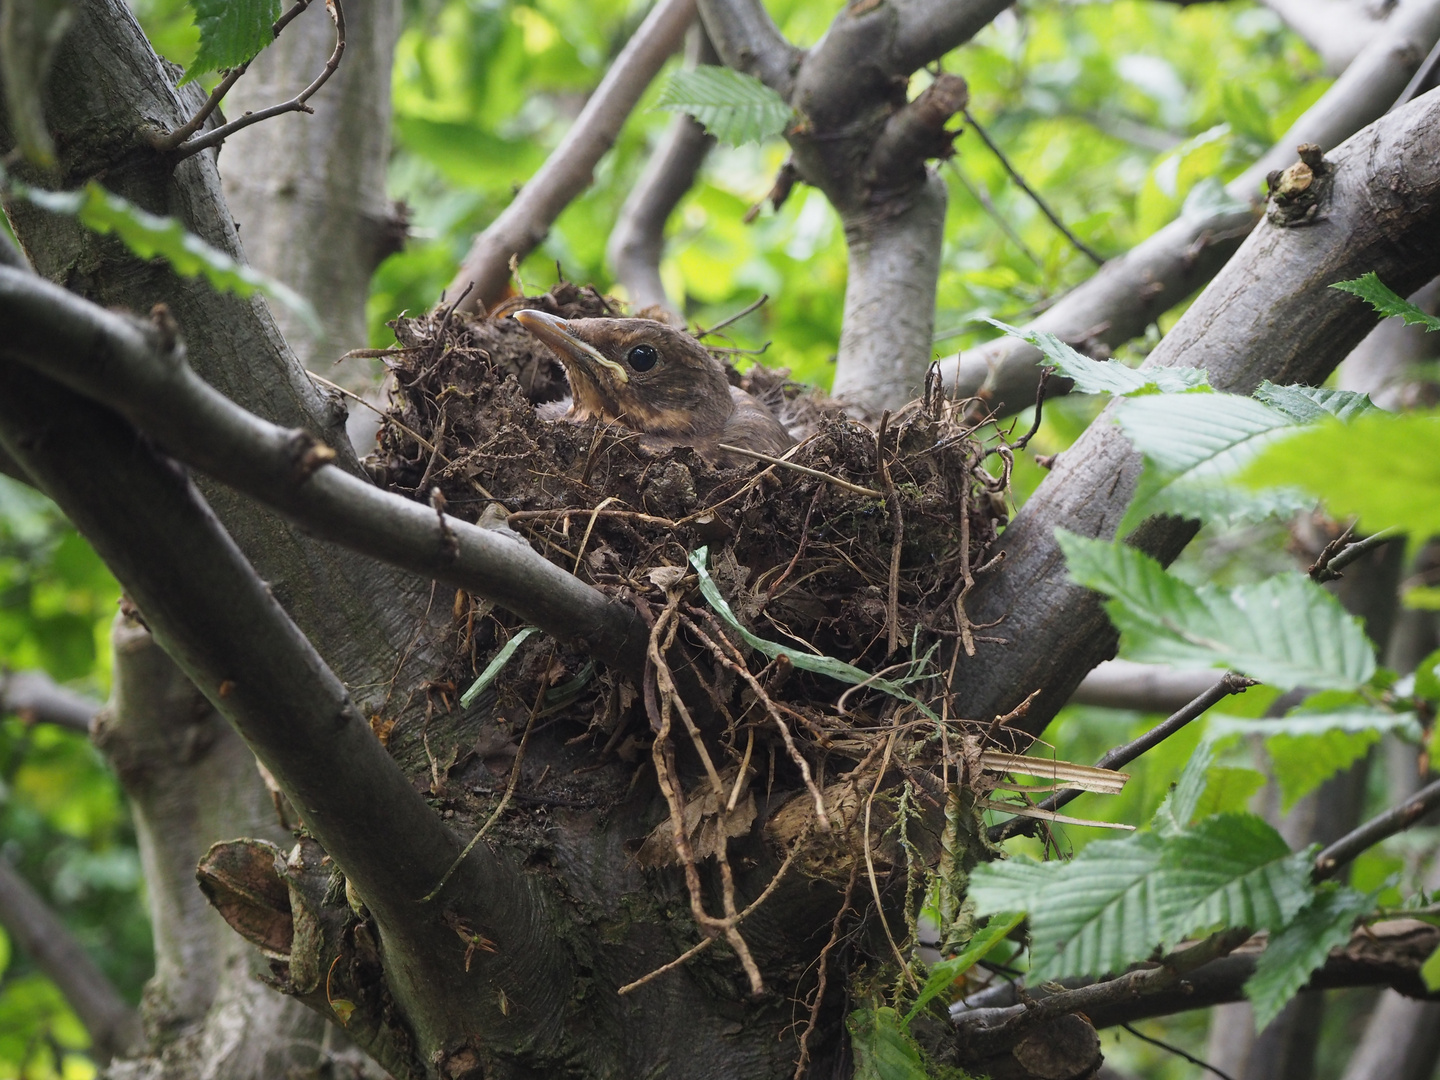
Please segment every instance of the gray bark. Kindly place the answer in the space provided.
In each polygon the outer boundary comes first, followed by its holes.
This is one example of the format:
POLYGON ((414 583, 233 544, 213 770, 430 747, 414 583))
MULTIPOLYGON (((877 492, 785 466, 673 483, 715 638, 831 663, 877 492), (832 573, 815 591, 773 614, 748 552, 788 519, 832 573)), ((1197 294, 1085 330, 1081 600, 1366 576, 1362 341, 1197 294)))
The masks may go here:
MULTIPOLYGON (((390 74, 400 15, 398 0, 346 0, 346 48, 339 69, 313 100, 314 114, 288 113, 244 129, 228 138, 219 157, 225 197, 235 217, 249 262, 312 300, 324 325, 325 336, 317 341, 287 308, 275 311, 284 339, 295 345, 303 365, 333 379, 333 363, 348 350, 366 345, 366 303, 370 278, 379 261, 398 247, 401 236, 384 191, 390 146, 390 74)), ((273 44, 258 55, 225 100, 227 114, 236 117, 289 98, 321 71, 335 43, 335 31, 321 4, 315 4, 289 25, 273 44)), ((362 385, 343 384, 358 392, 375 373, 353 363, 343 373, 362 385)))
MULTIPOLYGON (((1413 291, 1440 271, 1440 160, 1431 149, 1440 142, 1440 95, 1430 94, 1366 129, 1332 154, 1333 184, 1327 211, 1314 224, 1288 228, 1263 223, 1145 363, 1149 366, 1190 365, 1207 369, 1212 386, 1223 392, 1249 393, 1264 377, 1278 383, 1318 383, 1377 322, 1368 307, 1330 289, 1330 284, 1373 270, 1403 293, 1413 291)), ((1057 525, 1102 539, 1113 537, 1138 475, 1141 461, 1104 413, 1057 463, 1002 536, 999 546, 1006 554, 1005 572, 981 580, 970 617, 978 622, 1004 621, 995 630, 1009 645, 980 644, 977 656, 960 663, 961 709, 967 716, 1005 714, 1038 687, 1044 690, 1024 721, 1028 730, 1040 731, 1093 665, 1113 654, 1116 638, 1094 595, 1070 583, 1052 533, 1057 525)), ((1194 535, 1194 523, 1154 518, 1132 536, 1131 542, 1168 563, 1194 535)))

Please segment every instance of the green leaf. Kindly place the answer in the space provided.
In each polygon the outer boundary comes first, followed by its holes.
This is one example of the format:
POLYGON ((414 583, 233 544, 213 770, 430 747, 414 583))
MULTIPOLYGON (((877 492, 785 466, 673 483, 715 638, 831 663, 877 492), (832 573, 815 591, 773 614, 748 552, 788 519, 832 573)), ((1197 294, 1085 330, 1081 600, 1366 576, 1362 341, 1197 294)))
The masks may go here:
POLYGON ((1348 424, 1326 421, 1267 447, 1241 474, 1241 482, 1258 489, 1281 485, 1299 487, 1323 499, 1333 516, 1359 515, 1361 528, 1370 533, 1394 526, 1419 539, 1440 533, 1440 411, 1402 414, 1366 413, 1348 424))
POLYGON ((702 595, 727 624, 737 631, 748 645, 770 659, 784 655, 794 667, 826 676, 849 685, 863 684, 914 705, 928 718, 938 723, 939 719, 929 707, 905 691, 902 686, 889 680, 875 677, 854 666, 831 657, 805 652, 764 639, 754 634, 741 624, 706 569, 709 547, 701 547, 690 553, 688 559, 698 575, 702 595))
POLYGON ((1380 412, 1379 407, 1374 405, 1367 394, 1298 385, 1279 386, 1265 379, 1255 391, 1254 397, 1284 413, 1297 423, 1308 423, 1329 416, 1348 421, 1369 413, 1380 412))
POLYGON ((1253 1007, 1256 1030, 1261 1030, 1269 1024, 1285 1005, 1308 981, 1312 973, 1324 963, 1330 951, 1349 942, 1353 922, 1373 908, 1373 897, 1348 888, 1330 885, 1322 888, 1288 926, 1271 937, 1244 989, 1253 1007))
POLYGON ((1311 853, 1293 853, 1278 832, 1261 818, 1251 814, 1226 814, 1208 818, 1167 841, 1151 888, 1163 934, 1158 940, 1170 946, 1187 936, 1207 933, 1222 927, 1249 927, 1253 929, 1278 929, 1288 923, 1310 900, 1311 853))
POLYGON ((462 695, 460 699, 461 707, 469 708, 478 696, 492 683, 524 641, 539 630, 534 626, 528 626, 521 629, 510 638, 472 684, 462 695))
POLYGON ((1354 295, 1366 301, 1383 317, 1401 317, 1406 325, 1423 325, 1428 332, 1440 329, 1440 320, 1426 313, 1385 286, 1374 272, 1370 272, 1356 279, 1335 283, 1331 287, 1354 295))
POLYGON ((928 1080, 928 1073, 919 1046, 903 1030, 898 1012, 892 1008, 857 1009, 848 1015, 846 1024, 855 1058, 854 1080, 928 1080))
POLYGON ((1440 588, 1417 586, 1406 589, 1402 594, 1402 601, 1405 606, 1421 610, 1440 611, 1440 588))
POLYGON ((1288 811, 1294 803, 1361 757, 1387 732, 1414 743, 1421 739, 1420 724, 1413 713, 1395 713, 1380 709, 1345 709, 1325 712, 1294 712, 1284 717, 1255 720, 1216 715, 1208 720, 1207 741, 1216 742, 1235 736, 1256 735, 1263 737, 1282 796, 1282 810, 1288 811))
POLYGON ((200 32, 199 51, 181 79, 181 85, 206 72, 233 68, 251 59, 274 39, 273 25, 281 15, 281 0, 190 0, 200 32))
POLYGON ((1147 957, 1164 935, 1151 891, 1166 843, 1155 833, 1138 833, 1120 840, 1094 840, 1071 861, 1043 863, 1021 857, 979 866, 972 872, 969 893, 980 915, 1027 910, 1030 921, 1033 981, 1069 976, 1117 972, 1147 957))
POLYGON ((1194 818, 1198 804, 1207 787, 1210 768, 1214 760, 1213 744, 1203 739, 1187 762, 1179 779, 1158 808, 1152 821, 1152 827, 1164 835, 1174 835, 1184 830, 1194 818))
POLYGON ((940 961, 933 965, 915 1003, 902 1022, 906 1028, 927 1004, 942 993, 1005 939, 1024 919, 1024 913, 1006 913, 993 916, 985 927, 977 931, 961 952, 951 958, 940 961))
POLYGON ((45 122, 42 93, 56 49, 73 18, 73 3, 69 0, 8 0, 0 5, 0 79, 16 148, 31 163, 44 167, 55 164, 54 145, 45 122))
POLYGON ((1011 336, 1026 341, 1041 351, 1047 363, 1073 382, 1078 392, 1126 395, 1144 391, 1159 391, 1166 394, 1209 388, 1205 370, 1193 368, 1131 368, 1114 361, 1098 361, 1082 354, 1053 335, 1042 331, 1027 331, 990 318, 984 320, 1011 336))
POLYGON ((131 252, 143 259, 163 257, 180 277, 203 277, 217 290, 247 297, 260 293, 287 306, 317 338, 324 333, 319 317, 312 305, 290 287, 237 261, 186 230, 177 219, 150 214, 91 180, 79 191, 55 192, 31 187, 12 180, 8 186, 9 194, 54 213, 75 217, 86 227, 100 234, 114 233, 131 252))
POLYGON ((1424 658, 1416 667, 1414 693, 1418 696, 1433 702, 1440 702, 1440 650, 1436 650, 1424 658))
POLYGON ((1287 690, 1304 685, 1313 689, 1353 689, 1367 682, 1376 669, 1373 652, 1359 621, 1345 612, 1336 599, 1302 573, 1284 574, 1231 590, 1193 586, 1167 573, 1154 559, 1124 544, 1092 540, 1057 528, 1056 536, 1075 582, 1106 595, 1105 610, 1121 635, 1121 650, 1128 658, 1188 667, 1228 667, 1287 690))
POLYGON ((1440 988, 1440 946, 1427 959, 1422 966, 1420 973, 1428 989, 1434 991, 1440 988))
POLYGON ((1313 503, 1313 498, 1297 488, 1270 488, 1258 493, 1234 484, 1233 480, 1264 448, 1296 427, 1296 420, 1281 409, 1238 395, 1216 393, 1150 396, 1128 400, 1118 409, 1117 422, 1138 451, 1145 456, 1145 467, 1135 495, 1117 531, 1124 536, 1148 517, 1158 514, 1173 514, 1226 524, 1260 520, 1275 515, 1286 516, 1313 503))
POLYGON ((750 142, 759 142, 782 133, 791 121, 793 113, 789 105, 774 91, 755 78, 726 67, 702 65, 692 70, 675 71, 657 100, 656 108, 689 114, 720 141, 735 146, 750 142))

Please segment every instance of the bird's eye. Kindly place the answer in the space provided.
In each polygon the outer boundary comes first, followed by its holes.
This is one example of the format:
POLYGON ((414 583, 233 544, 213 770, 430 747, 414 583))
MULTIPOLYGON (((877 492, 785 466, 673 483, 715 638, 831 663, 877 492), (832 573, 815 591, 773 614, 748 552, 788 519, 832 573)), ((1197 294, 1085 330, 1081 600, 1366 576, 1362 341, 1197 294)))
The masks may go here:
POLYGON ((640 344, 631 348, 627 354, 627 361, 636 372, 644 372, 653 368, 659 361, 659 353, 653 346, 646 344, 640 344))

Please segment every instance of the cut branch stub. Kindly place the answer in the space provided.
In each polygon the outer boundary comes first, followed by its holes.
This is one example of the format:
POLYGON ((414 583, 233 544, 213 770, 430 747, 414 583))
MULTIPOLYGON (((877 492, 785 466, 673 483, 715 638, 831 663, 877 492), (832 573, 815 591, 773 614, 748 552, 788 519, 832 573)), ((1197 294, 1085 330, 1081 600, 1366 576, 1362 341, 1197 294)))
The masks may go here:
POLYGON ((289 960, 294 933, 289 892, 280 871, 286 858, 277 846, 264 840, 244 839, 214 844, 197 866, 196 877, 202 891, 221 916, 234 930, 272 959, 289 960))

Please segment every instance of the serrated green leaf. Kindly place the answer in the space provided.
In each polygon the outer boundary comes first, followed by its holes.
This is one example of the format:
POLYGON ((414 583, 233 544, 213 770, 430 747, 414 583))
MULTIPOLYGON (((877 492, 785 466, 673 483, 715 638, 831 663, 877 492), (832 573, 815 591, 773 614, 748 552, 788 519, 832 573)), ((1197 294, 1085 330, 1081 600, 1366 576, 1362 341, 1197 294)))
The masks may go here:
POLYGON ((1401 317, 1407 325, 1422 325, 1429 331, 1440 329, 1440 320, 1426 313, 1384 285, 1373 271, 1356 279, 1335 283, 1331 288, 1350 293, 1366 301, 1383 317, 1401 317))
POLYGON ((233 68, 249 60, 274 39, 273 26, 281 14, 280 0, 190 0, 200 34, 200 43, 196 56, 181 78, 181 85, 206 72, 233 68))
POLYGON ((1152 819, 1152 827, 1166 835, 1174 835, 1184 830, 1194 818, 1197 806, 1207 787, 1210 768, 1214 760, 1214 752, 1212 743, 1202 740, 1193 753, 1171 791, 1166 796, 1152 819))
POLYGON ((1071 576, 1078 583, 1108 596, 1104 608, 1121 635, 1121 652, 1129 658, 1188 667, 1228 667, 1282 688, 1352 689, 1366 683, 1375 670, 1374 654, 1358 620, 1346 613, 1335 598, 1301 573, 1285 574, 1231 590, 1192 586, 1167 573, 1155 560, 1125 544, 1091 540, 1058 528, 1055 537, 1066 557, 1071 576))
POLYGON ((1308 423, 1329 416, 1348 421, 1369 413, 1382 411, 1370 400, 1368 394, 1298 385, 1278 386, 1265 379, 1253 394, 1256 399, 1284 413, 1297 423, 1308 423))
POLYGON ((1076 391, 1083 393, 1109 393, 1123 396, 1143 391, 1158 391, 1169 394, 1208 388, 1208 377, 1202 369, 1173 367, 1131 368, 1114 361, 1098 361, 1082 354, 1055 336, 1043 331, 1026 330, 989 318, 982 319, 1013 337, 1026 341, 1041 351, 1048 365, 1074 382, 1076 391))
POLYGON ((1368 413, 1345 425, 1332 419, 1302 430, 1264 449, 1239 476, 1240 482, 1257 489, 1280 485, 1299 487, 1323 499, 1334 516, 1359 515, 1360 527, 1371 534, 1393 526, 1419 539, 1440 533, 1440 411, 1402 414, 1368 413))
POLYGON ((1252 929, 1278 929, 1288 923, 1310 900, 1311 855, 1307 852, 1293 853, 1278 832, 1261 818, 1251 814, 1225 814, 1205 819, 1166 842, 1151 888, 1165 945, 1174 945, 1187 936, 1205 934, 1222 927, 1248 927, 1252 929))
POLYGON ((1127 400, 1118 410, 1117 422, 1136 449, 1145 456, 1145 469, 1118 531, 1123 537, 1148 517, 1158 514, 1174 514, 1224 524, 1261 520, 1276 514, 1286 516, 1313 503, 1313 498, 1297 488, 1267 488, 1259 493, 1233 484, 1234 478, 1269 444, 1293 432, 1297 422, 1282 410, 1239 395, 1213 394, 1154 395, 1127 400))
POLYGON ((1155 833, 1137 833, 1120 840, 1099 840, 1088 844, 1071 862, 1040 863, 1021 857, 979 866, 972 872, 969 894, 981 915, 1023 910, 1029 913, 1033 980, 1120 971, 1149 955, 1164 935, 1151 889, 1165 844, 1155 833))
POLYGON ((1308 981, 1312 973, 1324 963, 1330 951, 1349 942, 1353 922, 1373 908, 1373 897, 1348 888, 1330 885, 1317 892, 1309 904, 1279 934, 1272 934, 1265 950, 1258 959, 1255 971, 1243 989, 1252 1006, 1257 1030, 1265 1028, 1287 1003, 1308 981))
POLYGON ((956 957, 941 960, 932 966, 915 1003, 901 1022, 906 1028, 927 1004, 942 993, 1005 939, 1024 919, 1024 913, 1014 912, 994 915, 985 927, 977 931, 956 957))
POLYGON ((1265 774, 1253 768, 1225 765, 1210 767, 1205 791, 1196 807, 1195 818, 1203 818, 1211 815, 1246 812, 1251 803, 1251 798, 1264 787, 1268 780, 1265 774))
POLYGON ((86 227, 100 234, 114 233, 131 252, 143 259, 161 257, 183 278, 204 277, 215 290, 247 297, 260 293, 287 306, 318 337, 324 333, 318 315, 312 305, 290 287, 237 261, 186 230, 177 219, 150 214, 91 180, 80 190, 64 192, 47 191, 12 181, 8 184, 9 194, 54 213, 75 217, 86 227))
POLYGON ((1257 735, 1263 738, 1282 797, 1282 810, 1288 811, 1294 803, 1361 757, 1387 732, 1414 743, 1421 739, 1421 727, 1413 713, 1395 713, 1379 709, 1346 709, 1327 712, 1295 712, 1284 717, 1256 720, 1217 715, 1208 720, 1207 741, 1216 742, 1235 736, 1257 735))
POLYGON ((855 1059, 854 1080, 929 1080, 921 1049, 904 1031, 897 1011, 893 1008, 881 1007, 872 1009, 858 1009, 850 1013, 846 1022, 855 1059))
POLYGON ((657 100, 656 108, 689 114, 721 142, 736 146, 749 142, 759 142, 782 133, 789 124, 793 115, 792 110, 778 94, 757 79, 726 67, 702 65, 694 69, 675 72, 657 100))

